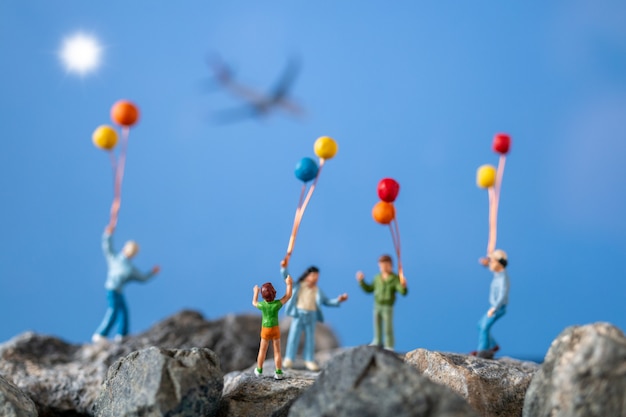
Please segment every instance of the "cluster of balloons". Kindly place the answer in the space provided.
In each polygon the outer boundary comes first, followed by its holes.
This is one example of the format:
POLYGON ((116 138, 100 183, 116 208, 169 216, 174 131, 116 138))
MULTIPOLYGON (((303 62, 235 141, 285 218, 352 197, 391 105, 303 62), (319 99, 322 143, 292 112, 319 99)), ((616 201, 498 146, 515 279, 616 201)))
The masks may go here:
POLYGON ((483 188, 488 190, 489 202, 489 236, 487 248, 487 256, 495 250, 497 237, 497 222, 500 194, 506 160, 506 156, 510 149, 511 143, 511 139, 509 135, 504 133, 499 133, 494 136, 492 147, 493 151, 500 155, 498 166, 497 168, 488 164, 480 166, 477 171, 476 180, 478 187, 483 188))
POLYGON ((394 203, 398 195, 400 187, 398 182, 391 178, 384 178, 378 182, 377 191, 380 201, 376 203, 372 210, 372 215, 375 221, 384 225, 389 225, 396 254, 398 261, 399 278, 403 281, 405 280, 402 268, 401 255, 401 247, 399 230, 394 203))
POLYGON ((314 144, 314 151, 319 159, 319 165, 314 159, 307 157, 301 159, 297 164, 295 170, 295 174, 296 178, 303 182, 302 188, 298 204, 296 209, 294 221, 286 255, 284 259, 285 264, 288 263, 292 253, 299 228, 304 213, 313 194, 323 167, 326 160, 332 159, 338 151, 338 146, 335 140, 327 136, 323 136, 318 138, 314 144), (307 183, 313 182, 307 193, 307 183))
POLYGON ((126 153, 130 128, 137 123, 139 116, 139 111, 136 105, 127 100, 120 100, 112 106, 110 114, 112 122, 121 128, 122 145, 117 159, 115 155, 114 150, 118 142, 118 132, 112 125, 101 125, 92 133, 92 140, 95 146, 109 153, 110 158, 113 171, 114 183, 114 196, 111 208, 111 214, 109 226, 113 228, 116 226, 119 210, 121 203, 121 190, 124 172, 126 153))

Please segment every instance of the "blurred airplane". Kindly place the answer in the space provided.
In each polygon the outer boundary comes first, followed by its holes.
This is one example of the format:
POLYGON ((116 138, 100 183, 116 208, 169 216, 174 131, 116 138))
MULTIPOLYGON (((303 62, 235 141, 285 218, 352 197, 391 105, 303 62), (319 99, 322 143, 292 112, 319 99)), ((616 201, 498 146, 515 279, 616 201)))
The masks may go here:
POLYGON ((299 71, 299 62, 293 58, 289 60, 286 67, 274 88, 269 93, 264 94, 235 80, 232 69, 217 58, 213 58, 208 61, 209 66, 213 73, 215 81, 224 89, 247 103, 243 106, 214 113, 212 119, 218 123, 231 123, 250 118, 267 116, 276 109, 281 109, 295 116, 300 116, 304 115, 304 109, 288 98, 289 91, 299 71))

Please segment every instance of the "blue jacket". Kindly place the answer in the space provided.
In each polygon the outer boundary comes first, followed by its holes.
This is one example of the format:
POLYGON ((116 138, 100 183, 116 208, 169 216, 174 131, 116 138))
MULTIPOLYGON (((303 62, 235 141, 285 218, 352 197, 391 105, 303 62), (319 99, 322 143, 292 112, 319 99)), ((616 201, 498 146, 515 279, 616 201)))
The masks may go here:
MULTIPOLYGON (((322 305, 337 307, 341 304, 338 298, 332 299, 327 298, 319 287, 317 288, 316 303, 317 308, 316 315, 317 321, 322 322, 324 321, 321 306, 322 305)), ((296 282, 293 287, 292 297, 287 302, 285 306, 285 311, 288 316, 294 317, 298 317, 297 303, 299 291, 301 287, 301 282, 296 282)), ((289 275, 286 268, 281 268, 281 273, 285 279, 289 275)))
POLYGON ((108 273, 105 288, 111 290, 121 293, 123 287, 127 282, 135 280, 144 282, 148 280, 154 275, 152 272, 142 273, 132 265, 130 260, 121 252, 116 255, 113 250, 112 236, 105 232, 102 237, 102 246, 108 267, 108 273))
POLYGON ((490 302, 491 306, 497 310, 504 306, 508 304, 508 299, 510 283, 509 278, 505 270, 494 273, 493 278, 490 289, 490 302))

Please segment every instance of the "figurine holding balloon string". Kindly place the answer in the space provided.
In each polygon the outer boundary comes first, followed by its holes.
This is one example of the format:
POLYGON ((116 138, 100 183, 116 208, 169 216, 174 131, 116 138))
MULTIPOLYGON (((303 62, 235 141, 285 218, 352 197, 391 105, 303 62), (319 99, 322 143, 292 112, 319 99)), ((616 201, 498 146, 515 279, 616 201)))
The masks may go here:
POLYGON ((319 158, 319 167, 314 159, 306 157, 301 159, 297 164, 295 170, 295 176, 303 182, 302 188, 295 213, 294 220, 286 254, 281 264, 287 267, 294 248, 296 239, 303 216, 306 209, 315 190, 321 172, 326 160, 333 158, 337 152, 338 146, 335 140, 327 136, 322 136, 317 139, 314 145, 314 152, 319 158), (307 191, 307 183, 313 180, 313 182, 307 191))
POLYGON ((95 146, 108 152, 110 159, 113 173, 114 185, 114 197, 111 206, 109 223, 106 229, 111 232, 115 229, 117 222, 121 205, 121 195, 124 172, 130 127, 134 125, 138 120, 139 116, 139 110, 134 104, 126 100, 120 100, 113 105, 111 109, 111 118, 113 122, 120 126, 122 130, 121 148, 117 159, 114 152, 118 139, 118 135, 116 130, 112 127, 108 125, 99 126, 92 135, 92 139, 95 146))
POLYGON ((380 201, 375 205, 372 211, 372 215, 375 221, 384 225, 388 225, 392 236, 392 240, 397 258, 398 266, 398 275, 403 286, 406 286, 406 279, 404 275, 401 257, 401 247, 399 227, 396 214, 394 203, 398 195, 400 186, 398 182, 391 178, 385 178, 378 182, 377 190, 380 201))

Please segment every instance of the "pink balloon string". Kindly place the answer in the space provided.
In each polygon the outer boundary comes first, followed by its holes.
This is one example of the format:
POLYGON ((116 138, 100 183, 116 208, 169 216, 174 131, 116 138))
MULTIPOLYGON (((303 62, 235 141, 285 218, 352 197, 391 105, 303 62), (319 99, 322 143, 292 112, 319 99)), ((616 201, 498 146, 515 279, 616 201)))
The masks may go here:
POLYGON ((500 157, 494 186, 490 187, 488 191, 489 193, 489 237, 487 251, 487 256, 495 250, 497 238, 497 225, 500 195, 506 161, 506 155, 502 154, 500 157))
POLYGON ((121 195, 125 164, 129 133, 129 127, 122 127, 121 144, 121 148, 118 162, 116 164, 114 191, 114 198, 111 207, 111 216, 109 226, 111 227, 115 227, 117 223, 119 211, 121 204, 121 195))
POLYGON ((292 229, 292 231, 289 242, 286 255, 284 261, 288 263, 294 248, 296 239, 303 216, 314 192, 323 167, 326 160, 321 158, 318 172, 304 199, 303 200, 304 193, 305 195, 306 184, 303 184, 298 206, 295 213, 294 223, 292 229))
POLYGON ((401 242, 400 238, 399 225, 396 217, 389 224, 390 229, 393 243, 398 262, 398 271, 401 281, 403 282, 405 281, 403 273, 403 269, 401 257, 401 242))

